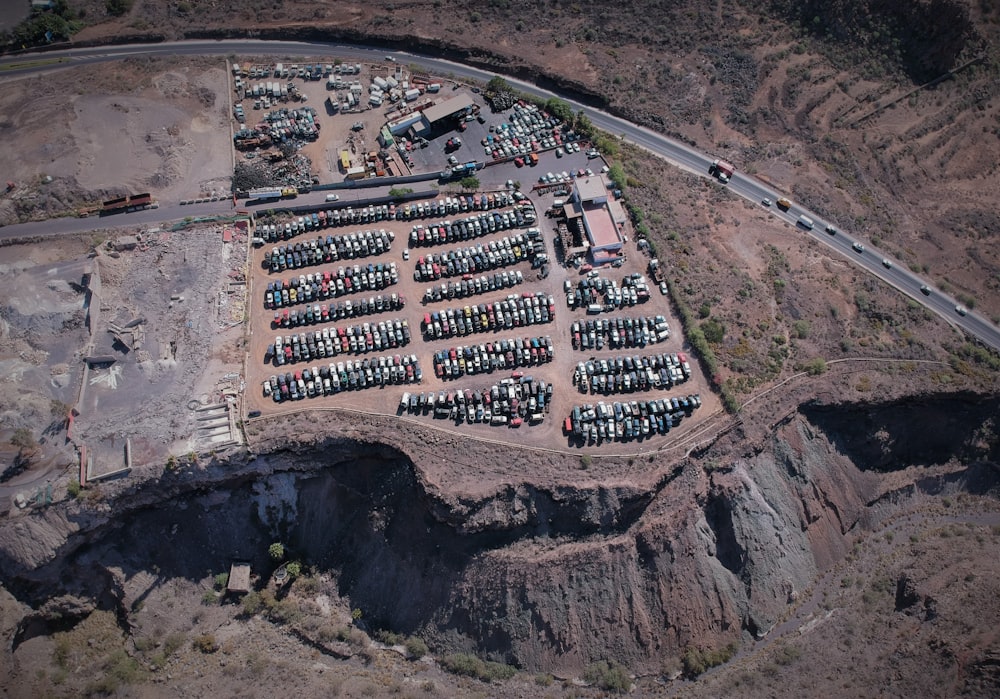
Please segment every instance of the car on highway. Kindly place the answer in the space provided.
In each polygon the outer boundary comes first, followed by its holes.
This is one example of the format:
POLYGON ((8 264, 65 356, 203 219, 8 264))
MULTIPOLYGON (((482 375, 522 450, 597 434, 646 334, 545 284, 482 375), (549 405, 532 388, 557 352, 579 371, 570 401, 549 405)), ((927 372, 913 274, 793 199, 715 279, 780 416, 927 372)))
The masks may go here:
POLYGON ((859 242, 855 241, 852 245, 852 247, 855 251, 859 253, 863 253, 865 249, 863 244, 859 242))
POLYGON ((925 295, 925 296, 929 296, 931 294, 931 290, 929 286, 923 284, 920 288, 921 293, 925 295))
POLYGON ((891 269, 892 267, 892 262, 888 259, 883 257, 882 261, 882 265, 887 269, 891 269))
POLYGON ((956 313, 963 317, 967 315, 968 311, 966 308, 960 305, 956 305, 955 308, 956 313))
POLYGON ((771 207, 772 203, 771 199, 766 197, 761 201, 762 205, 766 207, 771 207))
POLYGON ((837 231, 836 227, 832 225, 826 225, 825 230, 828 234, 832 235, 836 235, 837 231))

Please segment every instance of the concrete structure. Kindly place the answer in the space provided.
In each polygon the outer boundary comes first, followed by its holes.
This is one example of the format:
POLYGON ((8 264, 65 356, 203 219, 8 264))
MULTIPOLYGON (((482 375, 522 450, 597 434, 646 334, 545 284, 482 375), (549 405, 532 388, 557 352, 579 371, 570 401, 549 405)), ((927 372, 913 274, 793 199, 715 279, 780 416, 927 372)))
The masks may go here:
POLYGON ((247 594, 251 589, 250 583, 251 571, 250 564, 242 562, 232 562, 227 587, 227 592, 238 594, 247 594))
POLYGON ((611 262, 621 257, 624 240, 622 232, 625 224, 624 211, 620 205, 611 206, 618 203, 610 200, 606 182, 602 177, 595 175, 575 180, 570 202, 565 207, 567 219, 580 219, 586 236, 586 244, 595 265, 611 262))

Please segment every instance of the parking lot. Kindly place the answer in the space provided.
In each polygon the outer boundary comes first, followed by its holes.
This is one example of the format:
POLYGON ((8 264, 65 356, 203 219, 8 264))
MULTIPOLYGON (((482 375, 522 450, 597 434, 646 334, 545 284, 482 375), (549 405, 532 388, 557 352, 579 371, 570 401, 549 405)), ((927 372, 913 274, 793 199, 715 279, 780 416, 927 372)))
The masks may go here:
MULTIPOLYGON (((601 288, 593 288, 597 273, 562 264, 562 251, 556 249, 556 220, 545 215, 559 196, 530 191, 540 177, 600 167, 604 162, 586 157, 586 147, 572 153, 538 150, 536 165, 505 162, 477 171, 481 191, 471 193, 445 184, 437 198, 404 204, 365 207, 352 202, 353 223, 343 209, 326 211, 289 235, 284 226, 299 228, 298 215, 259 220, 256 235, 266 240, 251 249, 250 329, 246 409, 266 415, 317 407, 335 407, 395 415, 462 434, 541 447, 617 452, 651 450, 670 443, 719 406, 686 348, 666 298, 649 277, 648 260, 628 231, 621 261, 598 268, 601 288)), ((458 161, 487 159, 482 140, 497 132, 507 115, 481 112, 485 122, 470 121, 461 136, 458 161)), ((426 147, 412 150, 414 166, 437 172, 448 167, 444 143, 459 132, 451 131, 432 138, 426 147)))

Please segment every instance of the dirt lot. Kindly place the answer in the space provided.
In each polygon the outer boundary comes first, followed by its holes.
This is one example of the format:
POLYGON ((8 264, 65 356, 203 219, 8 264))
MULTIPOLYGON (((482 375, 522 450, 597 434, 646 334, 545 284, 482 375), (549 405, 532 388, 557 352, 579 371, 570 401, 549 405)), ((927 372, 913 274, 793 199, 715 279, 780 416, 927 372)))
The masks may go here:
POLYGON ((129 59, 102 65, 100 69, 72 68, 46 74, 44 78, 1 79, 0 101, 0 143, 7 154, 4 178, 15 183, 15 190, 0 198, 0 225, 69 212, 120 194, 150 192, 157 198, 171 202, 205 193, 228 193, 232 169, 228 95, 225 72, 219 61, 194 59, 169 62, 153 59, 129 59))
POLYGON ((92 462, 91 476, 95 478, 124 468, 127 441, 134 465, 166 463, 169 455, 216 450, 239 441, 225 409, 227 395, 236 399, 240 386, 246 236, 234 231, 234 242, 223 243, 222 226, 172 231, 157 229, 114 231, 83 239, 67 239, 62 246, 34 245, 4 247, 1 357, 5 368, 2 407, 10 429, 25 428, 38 443, 29 469, 3 483, 1 494, 33 496, 37 488, 61 475, 68 464, 78 463, 77 448, 85 446, 92 462), (77 414, 67 433, 65 417, 72 406, 77 414), (201 411, 215 404, 219 410, 201 411), (84 358, 94 358, 89 369, 84 358))

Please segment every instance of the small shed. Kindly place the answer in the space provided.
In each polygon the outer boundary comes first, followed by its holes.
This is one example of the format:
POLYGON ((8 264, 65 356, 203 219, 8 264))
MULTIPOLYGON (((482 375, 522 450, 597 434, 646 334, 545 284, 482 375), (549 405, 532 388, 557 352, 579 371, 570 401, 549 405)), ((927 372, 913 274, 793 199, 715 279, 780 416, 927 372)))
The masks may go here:
POLYGON ((250 564, 245 562, 232 562, 227 587, 227 592, 238 594, 247 594, 251 589, 250 583, 251 571, 250 564))

